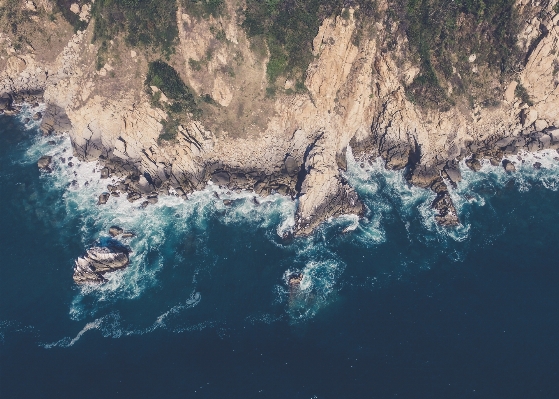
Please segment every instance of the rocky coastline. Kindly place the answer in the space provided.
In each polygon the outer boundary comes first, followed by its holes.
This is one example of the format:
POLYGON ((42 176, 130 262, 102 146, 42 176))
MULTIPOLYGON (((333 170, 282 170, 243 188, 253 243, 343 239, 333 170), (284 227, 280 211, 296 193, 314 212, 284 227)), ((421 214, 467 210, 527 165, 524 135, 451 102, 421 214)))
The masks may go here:
MULTIPOLYGON (((232 7, 229 15, 210 20, 223 26, 227 41, 209 41, 211 24, 193 20, 183 9, 178 9, 179 40, 177 56, 171 61, 187 84, 198 94, 211 93, 206 117, 198 120, 191 112, 180 116, 178 121, 149 95, 160 91, 165 101, 172 102, 167 92, 143 87, 150 57, 116 40, 122 59, 109 59, 100 69, 96 67, 92 24, 74 34, 70 29, 59 29, 61 37, 57 57, 45 61, 44 48, 15 49, 5 33, 0 38, 8 47, 8 54, 0 64, 0 113, 16 114, 21 103, 47 103, 46 111, 39 116, 43 135, 67 133, 71 139, 75 158, 103 163, 101 178, 116 177, 119 183, 107 185, 107 191, 99 194, 99 205, 121 194, 145 207, 156 202, 159 195, 173 193, 187 200, 189 193, 202 189, 210 182, 233 191, 247 190, 263 196, 278 192, 297 201, 294 236, 309 235, 323 220, 345 214, 364 215, 364 206, 342 175, 347 167, 346 153, 348 146, 361 164, 381 156, 388 169, 403 170, 409 184, 431 190, 437 195, 432 204, 438 224, 454 227, 461 222, 449 193, 448 185, 455 186, 461 179, 458 163, 462 158, 473 171, 480 168, 480 160, 487 159, 512 173, 514 166, 506 160, 520 152, 559 148, 559 79, 556 68, 559 37, 559 16, 554 10, 556 0, 536 5, 520 0, 516 6, 535 16, 523 22, 517 44, 525 53, 525 63, 512 80, 494 82, 494 100, 490 105, 475 102, 468 108, 458 104, 445 110, 423 109, 406 95, 406 86, 420 71, 412 59, 406 59, 407 39, 381 23, 372 24, 375 34, 356 42, 358 27, 355 9, 349 8, 346 15, 325 18, 313 42, 313 60, 306 71, 305 92, 286 91, 272 98, 266 94, 266 58, 257 58, 245 33, 238 28, 240 17, 232 7), (193 61, 210 50, 219 55, 201 71, 193 61), (170 142, 161 139, 167 125, 176 122, 176 135, 170 142), (245 61, 233 64, 233 56, 245 61)), ((469 57, 472 74, 480 74, 475 52, 469 57)), ((45 170, 49 168, 46 158, 38 163, 45 170)))

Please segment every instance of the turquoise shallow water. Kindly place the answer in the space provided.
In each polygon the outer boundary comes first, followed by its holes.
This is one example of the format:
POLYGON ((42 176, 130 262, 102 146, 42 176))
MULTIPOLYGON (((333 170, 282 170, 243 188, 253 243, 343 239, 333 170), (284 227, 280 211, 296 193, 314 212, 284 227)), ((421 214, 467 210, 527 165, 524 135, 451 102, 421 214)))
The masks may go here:
POLYGON ((556 152, 537 154, 517 163, 518 173, 512 176, 487 164, 477 175, 463 168, 464 180, 452 193, 464 226, 449 231, 435 226, 429 205, 434 196, 426 190, 407 187, 400 172, 386 172, 380 162, 362 167, 350 159, 347 176, 368 206, 366 219, 349 216, 329 221, 310 238, 285 241, 279 237, 293 224, 294 203, 279 196, 268 197, 255 207, 249 194, 234 195, 231 208, 214 198, 212 185, 186 202, 170 196, 143 210, 121 198, 97 207, 96 198, 108 181, 98 181, 98 165, 74 161, 70 168, 58 160, 72 156, 68 138, 58 137, 53 145, 19 120, 0 116, 0 396, 8 398, 50 397, 165 398, 203 397, 330 398, 354 397, 467 398, 557 397, 559 393, 559 289, 559 164, 556 152), (83 289, 72 284, 72 261, 94 243, 106 240, 112 223, 137 232, 137 237, 124 242, 132 249, 130 268, 114 274, 105 286, 83 289), (302 293, 291 299, 284 278, 292 271, 303 271, 302 293), (37 172, 36 159, 48 152, 59 164, 50 176, 37 172), (531 165, 537 159, 544 167, 536 171, 531 165))

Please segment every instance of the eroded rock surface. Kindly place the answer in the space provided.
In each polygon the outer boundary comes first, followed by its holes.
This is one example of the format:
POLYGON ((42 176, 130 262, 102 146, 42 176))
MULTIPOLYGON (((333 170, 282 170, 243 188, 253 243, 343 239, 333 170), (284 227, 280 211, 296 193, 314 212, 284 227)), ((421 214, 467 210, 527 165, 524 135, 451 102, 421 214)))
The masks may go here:
POLYGON ((105 274, 125 268, 129 263, 129 258, 128 253, 124 248, 110 247, 94 247, 87 250, 86 254, 75 261, 73 280, 78 284, 95 283, 102 283, 106 282, 105 274))
MULTIPOLYGON (((111 51, 126 56, 107 58, 105 65, 96 65, 100 46, 93 41, 93 23, 75 34, 66 26, 55 28, 44 13, 33 16, 58 35, 56 45, 15 50, 8 33, 0 37, 8 50, 0 64, 0 112, 16 112, 20 103, 46 102, 48 106, 42 117, 41 130, 46 135, 69 132, 75 156, 83 160, 97 160, 104 164, 103 177, 116 177, 122 182, 107 188, 107 195, 126 195, 129 200, 153 205, 159 196, 173 190, 183 198, 210 182, 234 190, 251 190, 260 195, 279 193, 297 200, 295 235, 309 234, 325 219, 347 213, 363 214, 364 208, 357 195, 341 175, 347 167, 346 152, 349 146, 359 163, 381 156, 389 169, 404 170, 409 183, 432 190, 437 194, 432 206, 438 212, 437 221, 444 225, 456 225, 459 220, 444 179, 453 187, 462 180, 457 164, 463 158, 470 169, 480 170, 483 158, 498 165, 505 157, 523 150, 532 151, 559 147, 559 80, 557 69, 559 18, 553 8, 557 1, 542 2, 517 1, 518 10, 533 8, 536 16, 521 25, 517 43, 525 54, 525 63, 512 80, 500 83, 494 104, 457 105, 444 110, 422 109, 409 98, 405 88, 419 73, 418 61, 409 56, 409 44, 397 27, 372 20, 365 36, 354 11, 324 19, 313 41, 313 59, 305 73, 304 90, 291 92, 294 82, 285 81, 285 93, 267 96, 267 66, 270 50, 258 53, 241 27, 242 15, 234 2, 226 0, 227 15, 197 19, 179 6, 177 14, 178 31, 177 56, 170 61, 196 95, 213 99, 206 117, 197 119, 187 114, 177 127, 176 139, 165 141, 159 136, 171 117, 150 99, 143 86, 149 58, 138 48, 130 49, 119 37, 111 42, 111 51), (214 40, 214 26, 222 28, 224 40, 214 40), (530 101, 518 92, 523 87, 530 101)), ((89 10, 83 4, 76 12, 87 22, 89 10)), ((473 73, 478 73, 475 53, 470 58, 473 73)), ((387 2, 378 1, 379 15, 386 11, 387 2)))

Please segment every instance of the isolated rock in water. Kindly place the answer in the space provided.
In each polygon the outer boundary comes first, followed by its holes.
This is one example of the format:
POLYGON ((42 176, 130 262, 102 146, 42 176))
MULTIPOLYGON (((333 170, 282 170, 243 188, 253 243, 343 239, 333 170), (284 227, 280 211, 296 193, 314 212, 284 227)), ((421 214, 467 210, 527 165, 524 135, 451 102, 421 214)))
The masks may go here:
POLYGON ((460 221, 458 217, 457 212, 449 194, 447 191, 438 193, 435 199, 432 204, 432 208, 437 211, 437 215, 435 215, 435 219, 438 224, 447 227, 457 226, 460 225, 460 221))
POLYGON ((94 283, 98 284, 103 283, 107 281, 100 273, 95 272, 88 259, 80 257, 75 262, 74 272, 73 279, 77 284, 94 283))
POLYGON ((52 162, 52 157, 50 156, 43 156, 38 160, 37 164, 40 170, 51 171, 50 166, 52 162))
POLYGON ((103 179, 107 179, 109 176, 109 169, 105 167, 106 168, 101 169, 101 174, 100 178, 103 179))
POLYGON ((129 264, 128 252, 122 248, 94 247, 87 250, 86 254, 75 261, 73 280, 78 284, 93 283, 102 283, 107 281, 102 275, 124 268, 129 264))
POLYGON ((111 226, 109 229, 109 234, 113 237, 115 237, 123 233, 123 229, 121 227, 117 226, 111 226))
POLYGON ((533 165, 534 169, 541 169, 542 165, 540 162, 535 162, 533 165))
POLYGON ((506 172, 515 172, 516 170, 515 165, 510 161, 506 159, 502 161, 502 164, 506 172))
POLYGON ((106 204, 110 196, 110 193, 106 192, 104 192, 99 196, 98 205, 101 205, 106 204))

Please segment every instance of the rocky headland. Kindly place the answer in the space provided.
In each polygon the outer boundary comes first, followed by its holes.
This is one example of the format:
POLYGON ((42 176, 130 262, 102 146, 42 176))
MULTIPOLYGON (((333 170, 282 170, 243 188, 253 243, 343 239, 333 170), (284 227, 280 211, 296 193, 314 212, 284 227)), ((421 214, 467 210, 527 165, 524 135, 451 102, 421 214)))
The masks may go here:
MULTIPOLYGON (((291 42, 280 43, 254 18, 252 1, 225 0, 215 9, 201 9, 197 2, 160 2, 153 19, 168 18, 172 40, 144 42, 125 29, 135 20, 125 20, 120 28, 107 28, 109 14, 102 2, 31 0, 14 4, 5 0, 0 3, 0 10, 15 8, 0 14, 0 112, 15 114, 22 103, 47 103, 47 110, 39 116, 43 135, 69 133, 76 158, 103 163, 102 178, 119 177, 119 185, 108 185, 106 193, 99 193, 100 205, 114 195, 124 195, 147 206, 171 191, 186 199, 191 192, 204 188, 209 181, 232 190, 251 190, 260 195, 279 193, 297 200, 295 235, 308 235, 325 219, 344 214, 364 214, 364 206, 343 176, 348 146, 361 164, 382 156, 388 169, 403 169, 408 183, 434 191, 436 218, 441 225, 452 226, 461 223, 447 188, 461 180, 458 162, 463 159, 472 170, 479 169, 482 158, 513 172, 507 158, 523 150, 559 149, 559 18, 557 1, 509 1, 507 26, 497 33, 497 20, 483 20, 484 16, 504 14, 491 1, 487 11, 441 8, 459 28, 452 31, 454 48, 437 35, 434 49, 423 49, 432 32, 418 24, 410 7, 404 9, 390 1, 344 3, 321 18, 308 41, 308 51, 294 52, 291 42)), ((76 264, 77 280, 103 279, 95 250, 76 264)), ((126 255, 98 251, 121 265, 126 255)), ((51 161, 43 157, 38 165, 46 171, 51 161)))

